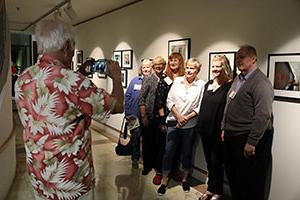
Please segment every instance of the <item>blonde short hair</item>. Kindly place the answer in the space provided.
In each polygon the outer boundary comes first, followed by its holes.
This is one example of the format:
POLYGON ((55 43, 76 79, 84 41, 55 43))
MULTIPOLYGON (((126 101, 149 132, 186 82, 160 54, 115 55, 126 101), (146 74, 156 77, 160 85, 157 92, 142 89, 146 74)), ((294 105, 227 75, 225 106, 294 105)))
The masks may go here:
POLYGON ((191 58, 190 58, 186 61, 186 65, 190 64, 188 65, 193 65, 198 68, 199 72, 200 70, 202 65, 198 59, 194 57, 191 58))
POLYGON ((160 56, 156 56, 152 61, 152 66, 162 64, 165 66, 166 64, 166 62, 164 58, 160 56))

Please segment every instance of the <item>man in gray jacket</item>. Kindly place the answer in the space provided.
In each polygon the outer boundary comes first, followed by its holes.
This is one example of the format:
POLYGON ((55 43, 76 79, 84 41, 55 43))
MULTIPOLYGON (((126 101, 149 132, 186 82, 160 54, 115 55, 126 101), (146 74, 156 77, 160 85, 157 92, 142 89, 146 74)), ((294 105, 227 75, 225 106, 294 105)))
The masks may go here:
POLYGON ((241 71, 240 75, 236 77, 227 95, 227 102, 225 108, 222 126, 224 140, 225 162, 225 168, 228 178, 231 190, 233 200, 264 200, 268 199, 268 192, 269 180, 268 175, 271 164, 271 152, 273 136, 273 123, 272 104, 274 96, 273 88, 269 80, 260 70, 257 66, 257 57, 255 48, 248 45, 244 45, 237 51, 237 68, 241 71))

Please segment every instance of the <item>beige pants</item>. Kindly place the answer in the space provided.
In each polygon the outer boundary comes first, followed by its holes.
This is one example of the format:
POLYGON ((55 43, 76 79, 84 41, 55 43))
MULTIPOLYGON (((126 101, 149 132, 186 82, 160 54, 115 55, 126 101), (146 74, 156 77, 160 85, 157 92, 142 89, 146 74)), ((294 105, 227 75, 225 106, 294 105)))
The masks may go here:
MULTIPOLYGON (((94 200, 94 191, 93 189, 91 190, 82 196, 75 200, 94 200)), ((35 193, 37 192, 34 192, 35 200, 49 200, 46 198, 41 197, 37 194, 35 193)))

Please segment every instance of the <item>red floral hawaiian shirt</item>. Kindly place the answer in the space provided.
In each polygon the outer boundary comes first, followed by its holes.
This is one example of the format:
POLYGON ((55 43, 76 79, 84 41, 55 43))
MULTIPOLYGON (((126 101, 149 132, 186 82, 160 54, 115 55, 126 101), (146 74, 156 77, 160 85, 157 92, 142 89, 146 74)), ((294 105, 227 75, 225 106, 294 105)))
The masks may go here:
POLYGON ((43 56, 37 64, 26 69, 20 76, 16 82, 15 87, 15 99, 17 104, 19 116, 24 127, 23 136, 26 153, 26 160, 32 185, 38 195, 44 198, 54 200, 66 200, 77 199, 84 194, 90 191, 94 185, 94 172, 91 147, 91 135, 88 128, 90 124, 91 118, 101 120, 105 120, 109 117, 110 111, 114 106, 116 100, 103 90, 98 88, 87 78, 81 74, 68 69, 64 65, 48 56, 43 56))

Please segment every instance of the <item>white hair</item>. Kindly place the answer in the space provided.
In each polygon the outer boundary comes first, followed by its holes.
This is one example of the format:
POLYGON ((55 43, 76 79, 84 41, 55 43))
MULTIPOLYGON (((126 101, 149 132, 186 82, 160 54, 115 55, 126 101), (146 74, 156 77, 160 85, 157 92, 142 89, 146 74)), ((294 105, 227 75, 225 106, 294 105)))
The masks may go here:
POLYGON ((74 35, 70 26, 63 22, 59 20, 45 20, 37 24, 36 29, 36 34, 35 34, 37 42, 38 48, 38 52, 42 54, 42 53, 53 52, 58 51, 62 49, 65 42, 69 41, 72 48, 74 48, 74 35))
POLYGON ((151 66, 152 65, 152 61, 149 59, 143 59, 142 64, 143 65, 150 65, 151 66))

